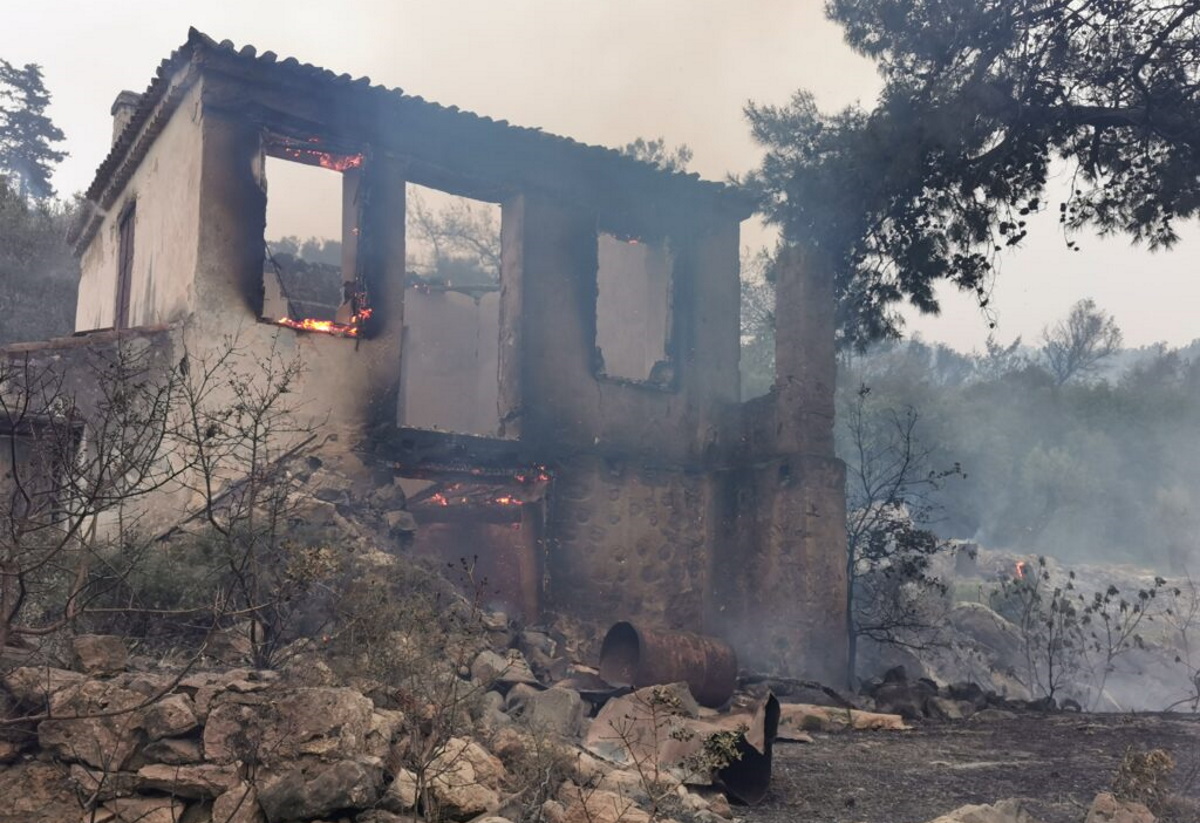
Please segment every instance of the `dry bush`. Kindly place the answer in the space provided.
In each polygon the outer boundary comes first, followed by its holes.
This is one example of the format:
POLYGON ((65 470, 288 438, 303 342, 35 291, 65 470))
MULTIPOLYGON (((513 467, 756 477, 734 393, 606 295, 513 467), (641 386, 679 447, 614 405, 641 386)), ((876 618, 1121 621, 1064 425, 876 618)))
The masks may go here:
MULTIPOLYGON (((1148 807, 1161 823, 1193 823, 1200 818, 1200 802, 1181 793, 1187 786, 1177 788, 1175 784, 1176 761, 1170 753, 1162 748, 1143 751, 1130 747, 1126 751, 1112 781, 1112 792, 1118 799, 1139 802, 1148 807)), ((1186 782, 1191 784, 1191 777, 1186 782)))

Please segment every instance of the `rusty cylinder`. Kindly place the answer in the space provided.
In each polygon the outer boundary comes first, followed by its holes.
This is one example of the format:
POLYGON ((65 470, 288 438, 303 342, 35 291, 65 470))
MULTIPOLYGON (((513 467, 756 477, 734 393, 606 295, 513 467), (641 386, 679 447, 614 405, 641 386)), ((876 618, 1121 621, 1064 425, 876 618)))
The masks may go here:
POLYGON ((722 640, 693 633, 654 630, 638 627, 629 622, 618 622, 610 628, 603 641, 600 658, 599 676, 613 686, 629 686, 634 688, 685 681, 700 705, 716 708, 723 705, 731 698, 736 684, 737 662, 733 649, 722 640))

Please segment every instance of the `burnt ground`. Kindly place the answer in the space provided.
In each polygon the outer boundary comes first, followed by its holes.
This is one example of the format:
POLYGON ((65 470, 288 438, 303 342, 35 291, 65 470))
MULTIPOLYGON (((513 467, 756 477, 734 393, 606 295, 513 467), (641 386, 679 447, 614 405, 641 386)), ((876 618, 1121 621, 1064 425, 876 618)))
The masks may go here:
POLYGON ((1026 798, 1029 809, 1041 823, 1081 823, 1095 794, 1106 789, 1128 746, 1168 749, 1178 762, 1174 783, 1179 794, 1200 799, 1200 715, 1048 715, 1031 713, 1000 721, 923 722, 914 731, 847 732, 815 735, 813 744, 777 743, 771 793, 760 806, 735 810, 748 823, 780 823, 803 820, 824 823, 923 823, 964 804, 993 802, 1010 797, 1026 798))

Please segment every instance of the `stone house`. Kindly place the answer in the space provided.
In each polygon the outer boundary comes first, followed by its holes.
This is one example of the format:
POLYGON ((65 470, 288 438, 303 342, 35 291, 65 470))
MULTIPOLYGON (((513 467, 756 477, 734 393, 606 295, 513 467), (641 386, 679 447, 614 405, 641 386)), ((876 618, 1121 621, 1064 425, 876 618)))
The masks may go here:
POLYGON ((297 388, 306 414, 372 470, 390 472, 404 489, 417 529, 409 549, 442 556, 476 555, 506 609, 530 621, 554 611, 601 625, 624 619, 726 637, 747 666, 839 680, 845 661, 844 470, 832 451, 834 336, 830 285, 806 274, 803 250, 792 250, 779 276, 777 380, 771 394, 743 403, 739 395, 739 226, 753 207, 738 190, 688 174, 664 172, 608 149, 491 119, 248 47, 239 49, 193 30, 140 95, 124 91, 113 106, 115 140, 86 195, 85 212, 71 238, 82 263, 75 337, 152 333, 195 348, 236 335, 240 346, 296 356, 305 368, 297 388), (406 186, 412 184, 497 205, 500 216, 499 278, 493 289, 414 288, 406 269, 406 186), (319 311, 263 259, 272 168, 289 164, 319 167, 340 176, 341 201, 324 205, 341 214, 341 265, 325 266, 329 299, 319 311))

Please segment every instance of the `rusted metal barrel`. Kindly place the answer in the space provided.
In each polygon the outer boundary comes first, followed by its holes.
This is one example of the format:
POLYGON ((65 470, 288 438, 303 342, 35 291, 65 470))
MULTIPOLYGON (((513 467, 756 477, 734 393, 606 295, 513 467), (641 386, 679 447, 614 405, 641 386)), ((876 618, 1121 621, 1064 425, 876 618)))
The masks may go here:
POLYGON ((736 684, 737 662, 733 649, 723 641, 712 637, 691 633, 654 630, 638 627, 629 622, 617 622, 607 633, 602 645, 599 670, 600 677, 611 685, 639 687, 685 681, 697 701, 703 706, 718 707, 726 703, 732 695, 736 684))

